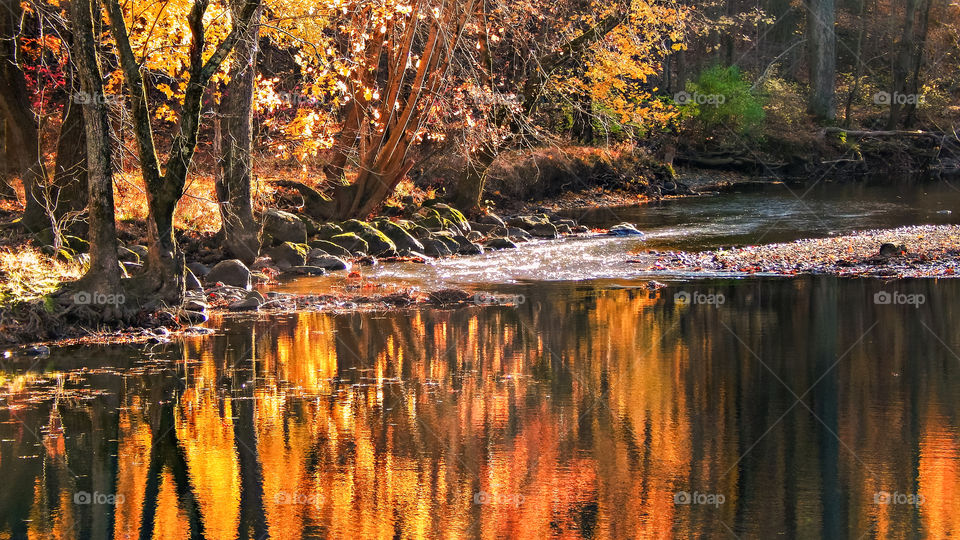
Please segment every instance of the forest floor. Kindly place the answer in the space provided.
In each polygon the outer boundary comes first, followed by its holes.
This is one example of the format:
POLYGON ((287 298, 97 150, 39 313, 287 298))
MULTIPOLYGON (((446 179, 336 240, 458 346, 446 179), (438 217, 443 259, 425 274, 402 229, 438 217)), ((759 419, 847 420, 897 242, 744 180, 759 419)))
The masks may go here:
MULTIPOLYGON (((698 252, 668 251, 657 252, 656 262, 647 268, 653 271, 676 272, 709 272, 756 273, 783 275, 812 274, 828 274, 843 277, 872 277, 892 279, 928 277, 958 277, 960 266, 960 225, 926 225, 863 231, 848 235, 729 249, 698 252)), ((648 260, 635 259, 630 262, 648 264, 648 260)))

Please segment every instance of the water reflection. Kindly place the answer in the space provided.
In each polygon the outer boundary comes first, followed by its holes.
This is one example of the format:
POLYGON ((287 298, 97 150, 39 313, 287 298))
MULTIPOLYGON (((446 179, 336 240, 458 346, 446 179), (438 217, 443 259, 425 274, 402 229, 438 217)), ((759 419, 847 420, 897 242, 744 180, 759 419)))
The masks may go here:
POLYGON ((320 313, 226 321, 217 336, 146 350, 121 347, 59 351, 46 360, 7 358, 0 370, 0 537, 113 538, 367 538, 400 537, 636 538, 680 536, 799 537, 948 537, 960 534, 957 504, 960 485, 960 385, 959 282, 916 281, 897 284, 812 278, 792 280, 705 281, 681 286, 695 298, 722 295, 722 304, 677 303, 677 287, 653 293, 625 282, 522 285, 504 292, 526 295, 523 305, 339 315, 320 313), (921 307, 873 304, 873 294, 882 289, 926 295, 921 307))

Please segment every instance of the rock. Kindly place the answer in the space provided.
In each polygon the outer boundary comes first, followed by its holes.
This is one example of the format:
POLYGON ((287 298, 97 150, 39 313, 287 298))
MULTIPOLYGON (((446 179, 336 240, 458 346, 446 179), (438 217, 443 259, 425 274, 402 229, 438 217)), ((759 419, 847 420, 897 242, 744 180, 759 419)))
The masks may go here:
POLYGON ((571 227, 571 229, 572 233, 579 234, 587 233, 591 230, 586 226, 582 225, 578 225, 571 227))
POLYGON ((419 219, 416 223, 420 226, 432 232, 446 230, 451 227, 453 223, 438 215, 433 215, 419 219))
POLYGON ((452 239, 458 243, 458 253, 464 255, 474 255, 483 253, 483 248, 479 245, 472 242, 464 235, 455 235, 452 239))
POLYGON ((507 234, 511 240, 523 242, 532 240, 532 237, 526 230, 515 227, 508 227, 507 234))
POLYGON ((449 232, 445 231, 440 231, 432 234, 432 238, 440 241, 445 244, 448 249, 452 254, 458 252, 460 248, 460 244, 454 239, 454 235, 449 232))
POLYGON ((530 233, 534 236, 540 238, 557 238, 559 235, 557 227, 550 223, 540 223, 531 228, 530 233))
POLYGON ((328 240, 337 234, 341 234, 344 232, 342 228, 336 224, 330 223, 326 223, 319 226, 316 236, 321 239, 328 240))
POLYGON ((493 225, 503 227, 507 226, 504 220, 495 214, 491 213, 487 213, 478 217, 476 220, 477 223, 487 225, 493 225))
POLYGON ((397 252, 404 254, 414 251, 418 252, 423 251, 424 247, 422 243, 405 229, 397 224, 385 220, 377 223, 377 228, 394 243, 397 252))
POLYGON ((476 231, 484 234, 488 234, 495 230, 501 229, 505 229, 505 225, 489 224, 479 223, 475 222, 471 222, 471 231, 476 231))
POLYGON ((485 247, 490 249, 497 250, 514 248, 518 247, 514 242, 507 238, 498 237, 490 239, 485 243, 485 247))
POLYGON ((205 278, 205 282, 209 284, 220 283, 245 289, 249 289, 251 285, 250 278, 250 270, 240 260, 234 259, 230 259, 219 262, 213 267, 205 278))
POLYGON ((561 234, 572 234, 572 230, 570 226, 566 224, 560 224, 556 225, 557 232, 561 234))
POLYGON ((481 233, 479 231, 471 230, 466 236, 469 241, 474 242, 480 242, 484 240, 485 236, 481 233))
POLYGON ((353 255, 362 255, 367 253, 368 249, 367 242, 354 233, 341 233, 330 238, 330 242, 347 250, 353 255))
POLYGON ((228 305, 228 309, 232 311, 237 311, 256 310, 266 301, 262 294, 257 291, 250 291, 243 299, 228 305))
POLYGON ((262 256, 255 259, 254 263, 250 266, 251 270, 260 270, 268 268, 274 268, 277 266, 271 257, 267 256, 262 256))
POLYGON ((447 247, 445 243, 435 238, 425 238, 422 243, 424 247, 423 253, 428 256, 436 258, 439 257, 446 257, 452 255, 452 251, 447 247))
POLYGON ((553 220, 553 223, 559 227, 561 225, 565 225, 571 228, 577 226, 577 222, 575 220, 567 218, 559 218, 553 220))
POLYGON ((190 269, 186 269, 185 274, 185 287, 187 291, 196 290, 202 290, 203 288, 201 283, 196 276, 190 269))
POLYGON ((209 274, 210 270, 208 266, 198 262, 193 262, 186 265, 189 270, 196 276, 202 278, 209 274))
POLYGON ((252 282, 256 284, 265 284, 269 282, 270 278, 268 275, 261 272, 251 272, 251 278, 252 282))
POLYGON ((462 212, 443 203, 440 203, 433 205, 432 209, 437 212, 439 216, 451 222, 456 226, 464 233, 469 232, 470 230, 470 226, 468 221, 462 212))
POLYGON ((533 216, 515 216, 510 218, 506 222, 507 226, 527 229, 531 229, 535 226, 543 222, 543 220, 533 216))
POLYGON ((368 248, 367 253, 374 256, 383 257, 389 257, 397 255, 396 245, 385 235, 378 230, 372 228, 372 232, 364 232, 359 235, 367 244, 368 248))
POLYGON ((302 244, 306 242, 307 236, 306 226, 296 215, 278 210, 274 209, 269 209, 263 213, 263 231, 275 240, 275 242, 290 242, 302 244))
POLYGON ((902 244, 898 246, 894 244, 890 243, 884 243, 880 246, 879 253, 879 257, 889 257, 898 256, 906 252, 906 247, 902 244))
POLYGON ((350 264, 340 258, 331 255, 325 254, 308 257, 308 264, 311 266, 316 266, 328 271, 333 271, 346 270, 350 268, 350 264))
POLYGON ((352 253, 348 250, 332 242, 324 240, 315 240, 308 243, 308 245, 315 250, 320 250, 326 254, 345 259, 349 259, 352 258, 352 253))
POLYGON ((624 222, 614 226, 609 229, 607 234, 613 236, 645 236, 645 234, 639 230, 632 224, 624 222))
POLYGON ((299 244, 291 242, 285 242, 269 250, 268 255, 276 264, 279 268, 283 269, 289 267, 305 265, 306 259, 309 249, 306 244, 299 244))
POLYGON ((200 300, 194 299, 187 299, 183 304, 183 309, 194 311, 204 311, 208 308, 208 304, 200 300))
POLYGON ((295 274, 315 276, 320 275, 324 275, 327 271, 319 266, 305 265, 299 266, 292 266, 288 271, 295 274))
POLYGON ((23 352, 25 355, 30 356, 46 357, 50 355, 50 350, 47 346, 41 345, 36 346, 31 346, 26 348, 23 352))
POLYGON ((208 315, 204 312, 185 309, 180 312, 179 316, 180 322, 192 325, 201 324, 208 320, 208 315))

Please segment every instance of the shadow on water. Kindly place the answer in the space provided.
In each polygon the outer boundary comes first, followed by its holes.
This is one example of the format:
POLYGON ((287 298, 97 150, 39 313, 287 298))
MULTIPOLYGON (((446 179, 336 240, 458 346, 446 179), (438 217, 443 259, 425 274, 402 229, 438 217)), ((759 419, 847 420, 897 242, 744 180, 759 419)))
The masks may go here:
POLYGON ((224 329, 217 335, 144 349, 127 347, 57 349, 49 359, 5 358, 0 372, 0 537, 119 538, 185 536, 212 538, 549 537, 620 538, 736 535, 743 538, 948 537, 960 534, 956 505, 960 479, 960 334, 960 282, 923 280, 898 283, 804 278, 697 281, 651 292, 627 280, 524 284, 500 288, 523 302, 456 309, 345 314, 315 313, 213 322, 224 329))

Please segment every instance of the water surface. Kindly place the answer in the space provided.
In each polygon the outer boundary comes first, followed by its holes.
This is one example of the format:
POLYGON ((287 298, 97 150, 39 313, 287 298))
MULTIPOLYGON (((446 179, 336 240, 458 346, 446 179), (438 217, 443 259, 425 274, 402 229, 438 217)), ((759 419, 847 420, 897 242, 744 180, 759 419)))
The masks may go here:
MULTIPOLYGON (((369 313, 309 313, 213 320, 217 334, 169 343, 56 349, 47 359, 9 354, 0 361, 0 538, 658 538, 674 537, 740 538, 946 538, 960 535, 960 332, 960 280, 914 280, 890 283, 822 277, 677 280, 652 293, 641 278, 546 279, 493 282, 471 278, 462 281, 517 300, 511 304, 369 313), (914 303, 876 303, 878 292, 914 303)), ((454 266, 424 280, 450 279, 454 266)), ((540 248, 549 253, 574 242, 560 242, 540 248)))

